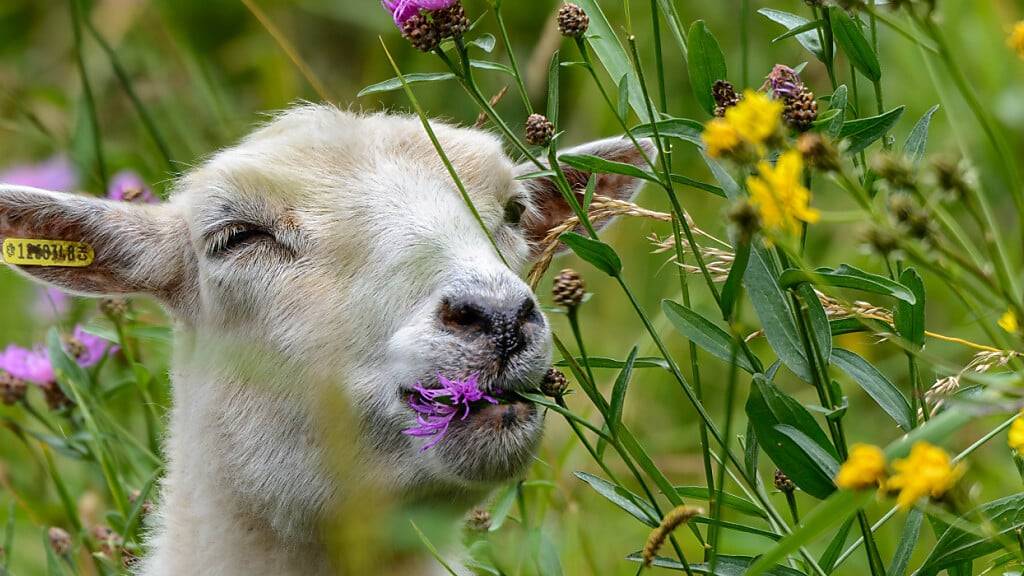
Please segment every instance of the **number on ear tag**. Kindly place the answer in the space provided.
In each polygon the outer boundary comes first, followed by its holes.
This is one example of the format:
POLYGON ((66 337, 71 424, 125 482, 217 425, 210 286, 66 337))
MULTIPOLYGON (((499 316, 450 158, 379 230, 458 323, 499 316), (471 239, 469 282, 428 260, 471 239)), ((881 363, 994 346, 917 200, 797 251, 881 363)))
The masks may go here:
POLYGON ((8 264, 27 266, 87 267, 94 262, 94 251, 91 246, 83 242, 58 240, 36 239, 7 238, 2 242, 3 261, 8 264))

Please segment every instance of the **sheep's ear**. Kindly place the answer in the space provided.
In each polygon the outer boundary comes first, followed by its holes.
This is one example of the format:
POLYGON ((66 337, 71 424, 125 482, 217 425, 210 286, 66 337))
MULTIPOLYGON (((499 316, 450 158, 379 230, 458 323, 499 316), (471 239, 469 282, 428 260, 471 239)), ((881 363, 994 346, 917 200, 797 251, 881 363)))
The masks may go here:
MULTIPOLYGON (((574 214, 551 177, 526 180, 526 187, 531 196, 534 208, 524 216, 523 227, 535 255, 542 249, 541 243, 551 229, 563 223, 574 214)), ((645 139, 639 140, 640 150, 627 138, 612 138, 586 144, 563 152, 563 155, 588 155, 600 157, 610 161, 646 167, 645 156, 653 162, 657 161, 655 148, 652 141, 645 139)), ((616 174, 597 174, 596 179, 595 195, 629 201, 637 192, 644 181, 633 177, 616 174)), ((586 188, 591 176, 590 172, 562 164, 562 170, 582 205, 586 188)), ((517 167, 517 174, 527 174, 537 171, 535 164, 527 163, 517 167)), ((606 220, 595 225, 601 227, 610 222, 606 220)))
POLYGON ((150 294, 173 306, 185 298, 189 278, 194 277, 195 257, 190 245, 186 223, 170 205, 140 205, 18 186, 0 185, 0 236, 3 240, 3 259, 14 269, 32 278, 73 293, 90 296, 150 294), (26 242, 18 239, 61 241, 56 243, 26 242), (86 246, 92 251, 83 255, 82 250, 86 246))

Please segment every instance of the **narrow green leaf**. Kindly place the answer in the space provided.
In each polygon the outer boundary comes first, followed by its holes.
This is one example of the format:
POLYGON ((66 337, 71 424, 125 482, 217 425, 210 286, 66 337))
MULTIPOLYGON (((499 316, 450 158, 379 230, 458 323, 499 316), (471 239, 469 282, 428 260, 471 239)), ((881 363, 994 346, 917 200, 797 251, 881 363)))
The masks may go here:
POLYGON ((846 120, 846 111, 848 100, 848 89, 846 85, 840 85, 833 93, 830 99, 830 110, 834 110, 839 113, 830 121, 827 130, 828 135, 834 139, 839 137, 846 120))
POLYGON ((592 202, 593 197, 596 191, 597 179, 597 174, 592 172, 588 181, 587 186, 585 190, 583 204, 582 206, 583 210, 589 213, 589 208, 592 202))
POLYGON ((757 474, 760 448, 758 439, 752 422, 748 421, 744 438, 745 442, 744 447, 744 469, 750 479, 757 479, 757 474))
MULTIPOLYGON (((713 573, 708 563, 693 564, 689 566, 692 573, 697 574, 716 576, 744 576, 750 565, 754 562, 755 558, 739 556, 718 555, 713 573)), ((677 560, 659 556, 654 559, 652 566, 679 571, 685 571, 684 565, 677 560)), ((804 576, 803 573, 788 567, 777 565, 763 572, 769 576, 804 576)), ((627 560, 641 562, 643 558, 641 551, 628 555, 627 560)))
POLYGON ((826 574, 830 573, 834 570, 837 560, 842 553, 847 539, 854 522, 853 518, 846 521, 833 538, 829 545, 818 561, 819 565, 826 574))
POLYGON ((537 550, 536 559, 536 565, 538 576, 562 576, 563 573, 558 554, 558 550, 550 539, 545 537, 543 533, 539 530, 535 530, 533 536, 536 540, 536 546, 537 550))
POLYGON ((897 333, 909 342, 919 347, 924 346, 925 334, 925 311, 926 295, 923 280, 914 268, 906 268, 900 276, 900 283, 914 294, 915 302, 911 304, 901 300, 896 303, 894 314, 894 322, 897 333))
POLYGON ((683 505, 683 499, 675 492, 673 484, 668 480, 644 448, 622 422, 616 424, 616 436, 626 450, 632 457, 636 463, 654 482, 673 506, 683 505))
MULTIPOLYGON (((598 0, 577 0, 577 4, 583 8, 590 20, 590 24, 586 39, 612 79, 619 79, 633 71, 633 66, 631 60, 619 40, 599 4, 598 0)), ((629 99, 634 112, 643 122, 649 122, 647 107, 641 87, 635 77, 631 76, 629 84, 629 99)))
POLYGON ((718 197, 725 198, 725 193, 720 187, 706 183, 678 174, 670 174, 670 178, 673 183, 681 184, 687 186, 706 191, 718 197))
MULTIPOLYGON (((356 96, 361 97, 371 94, 399 90, 403 87, 401 80, 396 77, 363 88, 356 96)), ((443 81, 456 79, 454 74, 450 72, 445 73, 414 73, 404 75, 407 84, 443 81)))
POLYGON ((619 118, 624 122, 627 120, 629 108, 629 96, 630 74, 624 74, 618 82, 618 89, 617 112, 619 118))
POLYGON ((589 485, 599 494, 641 522, 652 528, 656 528, 659 524, 659 518, 655 510, 645 501, 641 497, 630 491, 601 478, 585 472, 578 471, 573 474, 589 485))
MULTIPOLYGON (((666 317, 675 328, 680 333, 702 349, 714 356, 727 362, 733 361, 733 349, 739 345, 726 331, 692 310, 670 300, 662 300, 662 309, 666 317)), ((751 374, 758 372, 744 355, 737 353, 735 357, 736 365, 751 374)))
POLYGON ((804 283, 796 287, 796 292, 803 305, 807 307, 811 334, 816 344, 822 358, 827 365, 830 361, 832 349, 832 337, 829 320, 821 302, 813 288, 810 284, 804 283))
POLYGON ((777 432, 787 437, 795 443, 799 448, 810 460, 821 473, 827 477, 834 478, 838 472, 839 468, 839 463, 835 457, 830 454, 817 443, 808 436, 799 430, 787 424, 780 424, 773 427, 777 432))
POLYGON ((485 52, 490 53, 492 52, 496 44, 496 38, 491 34, 484 34, 468 42, 466 45, 477 47, 485 52))
POLYGON ((855 154, 862 151, 879 139, 895 125, 905 110, 905 106, 900 106, 881 115, 853 120, 845 122, 838 137, 848 140, 847 154, 855 154))
POLYGON ((751 244, 748 238, 746 241, 741 241, 737 246, 734 259, 725 283, 724 283, 721 294, 721 308, 726 319, 732 319, 735 306, 742 288, 742 281, 747 268, 751 251, 751 244))
POLYGON ((477 69, 495 71, 501 72, 510 75, 514 76, 515 72, 507 65, 496 62, 477 59, 471 59, 471 66, 477 69))
POLYGON ((560 240, 578 256, 600 270, 613 277, 618 275, 622 269, 622 264, 620 258, 610 246, 604 243, 578 234, 574 232, 567 232, 560 235, 560 240))
POLYGON ((702 136, 704 127, 702 123, 688 118, 671 118, 673 119, 661 120, 654 124, 643 124, 630 129, 635 138, 654 138, 654 128, 656 127, 659 135, 664 138, 676 138, 696 145, 703 148, 702 136))
MULTIPOLYGON (((722 492, 722 506, 733 510, 739 513, 750 516, 763 518, 767 518, 767 514, 755 504, 748 499, 725 492, 722 492)), ((708 501, 709 497, 709 489, 704 486, 677 486, 675 489, 678 494, 683 497, 697 500, 708 501)), ((710 491, 712 497, 717 493, 716 489, 710 491)))
POLYGON ((495 500, 491 510, 491 524, 488 530, 492 532, 498 531, 503 526, 516 502, 517 496, 517 489, 515 483, 510 483, 504 487, 495 500))
POLYGON ((638 349, 635 345, 629 354, 627 358, 626 364, 620 372, 613 387, 610 408, 611 421, 608 426, 614 426, 621 422, 626 394, 632 374, 632 372, 638 349))
MULTIPOLYGON (((600 357, 588 356, 588 363, 591 368, 621 369, 627 365, 625 361, 604 357, 600 357)), ((634 369, 645 368, 659 368, 669 370, 669 363, 660 357, 636 357, 633 367, 634 369)), ((564 367, 569 365, 565 359, 554 362, 555 367, 564 367)), ((576 362, 582 362, 582 358, 577 358, 576 362)))
POLYGON ((546 116, 555 126, 559 126, 560 94, 560 53, 557 49, 553 54, 551 60, 548 73, 548 88, 546 116))
POLYGON ((770 42, 770 44, 775 44, 781 41, 806 32, 814 32, 823 26, 823 22, 820 20, 814 20, 800 26, 790 29, 786 32, 774 38, 770 42))
POLYGON ((803 282, 808 282, 812 284, 854 289, 866 292, 890 296, 911 304, 915 304, 916 298, 913 292, 905 286, 886 277, 861 270, 846 264, 834 268, 818 268, 812 273, 796 269, 787 269, 781 274, 779 283, 784 288, 790 288, 803 282))
POLYGON ((833 351, 833 363, 853 379, 896 423, 903 431, 909 431, 914 427, 916 419, 915 415, 906 397, 888 378, 867 361, 858 355, 845 349, 838 348, 833 351))
POLYGON ((839 7, 829 7, 829 12, 834 36, 836 41, 842 48, 855 68, 865 76, 874 82, 878 82, 881 78, 881 68, 877 56, 868 40, 864 36, 860 24, 844 10, 839 7))
POLYGON ((42 530, 42 540, 46 555, 47 576, 65 576, 58 558, 50 542, 48 530, 45 526, 42 530))
POLYGON ((898 545, 886 574, 890 576, 904 576, 915 548, 919 540, 924 514, 919 508, 913 508, 907 514, 898 545))
POLYGON ((799 377, 808 382, 813 382, 813 373, 805 355, 804 349, 789 302, 779 285, 774 275, 766 263, 767 253, 760 248, 754 248, 751 252, 750 259, 744 277, 747 293, 764 330, 766 338, 774 351, 782 362, 799 377))
POLYGON ((559 157, 561 161, 568 165, 581 170, 606 174, 619 174, 653 182, 659 181, 656 176, 632 164, 612 161, 594 155, 576 154, 566 154, 559 157))
POLYGON ((930 123, 934 115, 939 109, 940 105, 933 105, 918 121, 908 136, 904 146, 904 155, 911 160, 914 165, 919 165, 925 156, 927 141, 929 133, 930 123))
MULTIPOLYGON (((758 13, 772 21, 783 26, 789 30, 797 29, 810 23, 811 21, 803 17, 791 13, 773 9, 766 8, 758 9, 758 13)), ((824 61, 825 57, 818 34, 812 31, 797 34, 797 41, 806 49, 816 56, 819 61, 824 61)))
POLYGON ((923 576, 931 576, 944 569, 969 562, 1003 548, 1000 538, 1010 538, 1012 545, 1016 546, 1014 533, 1019 529, 1024 529, 1024 493, 1019 493, 1014 495, 998 499, 985 504, 963 515, 963 519, 980 517, 985 520, 978 535, 978 526, 974 526, 970 529, 963 529, 968 520, 963 520, 949 527, 942 535, 917 573, 923 576))
POLYGON ((692 24, 688 34, 688 49, 689 53, 688 68, 690 81, 695 97, 706 113, 713 116, 715 105, 712 93, 712 87, 715 81, 728 79, 728 71, 724 55, 718 42, 703 20, 698 20, 692 24))
POLYGON ((781 424, 789 425, 802 433, 835 460, 835 451, 825 434, 809 412, 803 406, 760 375, 755 375, 746 406, 746 412, 755 429, 760 446, 776 465, 792 479, 796 485, 809 494, 820 499, 826 499, 835 489, 831 476, 820 469, 817 463, 791 438, 776 428, 781 424))

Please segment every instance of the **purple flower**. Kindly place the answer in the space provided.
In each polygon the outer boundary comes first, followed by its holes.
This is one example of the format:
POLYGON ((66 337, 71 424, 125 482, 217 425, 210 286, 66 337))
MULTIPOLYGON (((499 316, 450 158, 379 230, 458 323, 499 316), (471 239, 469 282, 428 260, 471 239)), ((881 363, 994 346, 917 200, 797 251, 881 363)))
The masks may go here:
POLYGON ((802 89, 803 84, 797 72, 793 69, 787 66, 780 64, 776 64, 767 78, 765 84, 774 94, 777 98, 794 97, 802 89))
POLYGON ((0 183, 28 186, 38 188, 57 191, 71 191, 77 186, 78 178, 76 170, 68 158, 62 155, 57 155, 46 161, 36 164, 21 165, 12 167, 0 174, 0 183))
POLYGON ((55 380, 55 376, 49 356, 44 347, 38 346, 30 350, 16 345, 9 345, 0 355, 0 369, 4 370, 16 378, 34 383, 43 387, 50 386, 55 380))
POLYGON ((422 10, 432 11, 447 8, 457 3, 460 0, 382 0, 382 4, 392 15, 397 26, 401 27, 408 19, 417 14, 422 10))
POLYGON ((425 388, 419 382, 414 387, 415 393, 409 401, 409 405, 417 414, 417 425, 402 432, 410 436, 431 438, 420 451, 424 451, 436 445, 445 435, 451 422, 457 417, 463 421, 468 416, 473 404, 483 401, 497 405, 497 400, 479 389, 477 373, 464 380, 451 380, 438 373, 439 388, 425 388))
POLYGON ((159 203, 159 200, 138 174, 132 171, 126 170, 117 173, 112 178, 109 187, 107 197, 113 200, 129 202, 150 203, 159 203))
POLYGON ((76 325, 72 335, 65 346, 66 350, 82 368, 88 368, 96 365, 106 353, 114 354, 120 349, 105 339, 86 332, 80 325, 76 325))
POLYGON ((36 299, 33 308, 35 314, 40 317, 46 320, 52 320, 65 314, 69 309, 71 300, 71 296, 57 288, 47 287, 38 289, 36 299))

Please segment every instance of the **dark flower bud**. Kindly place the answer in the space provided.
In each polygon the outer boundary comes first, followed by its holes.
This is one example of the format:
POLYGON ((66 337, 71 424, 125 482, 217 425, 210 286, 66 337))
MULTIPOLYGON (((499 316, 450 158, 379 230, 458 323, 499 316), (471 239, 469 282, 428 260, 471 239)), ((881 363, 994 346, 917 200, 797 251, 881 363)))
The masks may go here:
POLYGON ((63 391, 57 383, 53 382, 49 382, 41 387, 44 393, 45 400, 49 409, 53 411, 60 411, 72 405, 72 401, 63 391))
POLYGON ((776 469, 774 476, 774 484, 777 489, 784 493, 792 493, 797 489, 794 483, 782 470, 776 469))
POLYGON ((736 91, 732 84, 724 80, 716 80, 712 87, 712 95, 716 104, 714 112, 716 117, 724 117, 727 109, 736 105, 741 101, 742 97, 736 91))
POLYGON ((589 17, 583 9, 576 4, 566 3, 559 9, 557 18, 559 31, 565 36, 575 38, 581 37, 585 34, 589 27, 590 21, 589 17))
POLYGON ((760 216, 756 208, 748 200, 743 200, 736 203, 728 212, 728 218, 737 231, 739 238, 742 242, 749 242, 752 237, 761 229, 761 223, 760 216))
POLYGON ((26 394, 27 388, 26 383, 22 380, 1 369, 0 370, 0 402, 9 406, 13 405, 23 400, 26 394))
POLYGON ((917 179, 914 168, 907 158, 901 154, 888 153, 876 155, 871 162, 871 167, 878 175, 882 179, 888 182, 891 187, 896 190, 913 190, 917 188, 917 179))
POLYGON ((461 37, 468 29, 470 24, 461 2, 456 2, 451 6, 432 12, 432 16, 436 24, 441 39, 461 37))
POLYGON ((818 117, 818 106, 814 93, 801 84, 799 88, 793 95, 784 97, 784 102, 785 106, 783 116, 789 126, 798 131, 805 132, 811 128, 818 117))
POLYGON ((865 241, 873 251, 883 256, 887 256, 899 248, 899 238, 895 232, 889 229, 873 226, 865 232, 865 241))
POLYGON ((485 509, 477 508, 472 510, 466 521, 466 527, 470 530, 477 532, 485 532, 489 530, 491 525, 491 513, 485 509))
POLYGON ((553 299, 556 304, 564 306, 571 309, 577 307, 582 301, 585 294, 585 286, 583 281, 579 274, 574 270, 570 269, 563 269, 555 278, 553 284, 553 299))
POLYGON ((426 14, 422 12, 412 16, 402 24, 402 34, 414 47, 423 52, 428 52, 432 51, 439 46, 442 38, 437 22, 426 14))
POLYGON ((957 199, 969 196, 972 186, 968 178, 967 172, 962 163, 954 158, 947 156, 939 156, 932 160, 931 168, 934 175, 935 181, 939 188, 954 195, 957 199))
POLYGON ((70 534, 62 528, 56 527, 50 527, 48 530, 48 537, 50 545, 54 553, 58 556, 65 556, 71 551, 72 545, 72 539, 70 534))
POLYGON ((832 142, 819 133, 813 132, 808 132, 800 135, 795 146, 810 167, 826 172, 836 172, 840 170, 841 166, 839 153, 832 142))
POLYGON ((551 141, 554 135, 555 128, 553 123, 543 115, 539 114, 531 114, 526 121, 526 127, 525 131, 527 143, 534 146, 547 146, 551 141))
POLYGON ((120 298, 105 298, 100 300, 98 306, 101 312, 108 316, 116 318, 123 317, 127 312, 127 300, 120 298))
POLYGON ((541 391, 544 395, 555 398, 560 397, 564 395, 568 387, 567 379, 563 373, 557 369, 551 368, 546 373, 541 383, 541 391))

